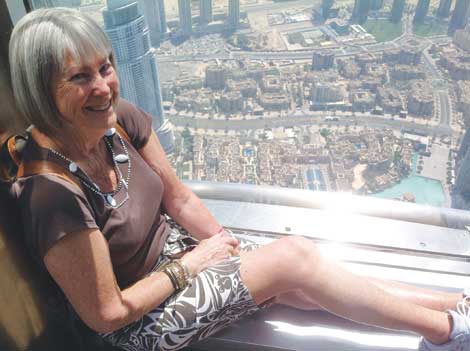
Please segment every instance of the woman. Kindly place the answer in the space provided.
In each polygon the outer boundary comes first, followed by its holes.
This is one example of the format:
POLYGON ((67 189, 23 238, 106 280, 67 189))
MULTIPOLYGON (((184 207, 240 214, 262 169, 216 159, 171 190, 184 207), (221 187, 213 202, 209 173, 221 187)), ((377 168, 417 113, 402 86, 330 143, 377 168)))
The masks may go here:
MULTIPOLYGON (((61 167, 65 176, 54 174, 38 174, 19 178, 14 187, 22 208, 28 245, 34 257, 48 270, 82 320, 106 340, 127 350, 165 350, 181 348, 214 332, 271 301, 306 309, 321 307, 349 319, 386 328, 408 330, 424 336, 420 346, 421 350, 456 350, 469 347, 470 317, 451 311, 463 297, 459 294, 437 294, 357 277, 322 257, 313 243, 301 237, 286 238, 252 250, 240 250, 239 242, 225 231, 197 197, 177 179, 151 127, 150 117, 130 104, 119 100, 119 85, 110 43, 98 25, 81 13, 68 9, 35 10, 21 19, 14 29, 10 44, 11 74, 17 105, 34 128, 24 151, 24 162, 52 162, 61 167), (116 132, 117 122, 126 132, 116 132), (400 298, 403 292, 413 292, 400 298)), ((466 308, 465 300, 459 307, 466 308)))

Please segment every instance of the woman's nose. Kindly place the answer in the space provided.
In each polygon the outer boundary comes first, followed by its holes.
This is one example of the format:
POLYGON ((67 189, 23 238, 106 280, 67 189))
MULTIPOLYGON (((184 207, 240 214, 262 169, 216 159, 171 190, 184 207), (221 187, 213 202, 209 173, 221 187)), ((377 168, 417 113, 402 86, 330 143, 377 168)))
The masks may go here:
POLYGON ((110 90, 111 90, 109 84, 107 77, 104 77, 100 75, 97 75, 94 80, 94 84, 93 89, 94 89, 94 93, 98 95, 105 94, 109 94, 110 90))

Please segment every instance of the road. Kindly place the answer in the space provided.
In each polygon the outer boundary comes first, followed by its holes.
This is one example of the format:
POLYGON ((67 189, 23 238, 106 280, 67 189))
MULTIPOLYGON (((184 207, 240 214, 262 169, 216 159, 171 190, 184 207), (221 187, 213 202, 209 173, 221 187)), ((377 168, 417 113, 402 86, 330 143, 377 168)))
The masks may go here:
POLYGON ((309 115, 289 115, 281 117, 243 120, 232 120, 197 118, 186 116, 166 115, 174 126, 184 127, 219 130, 232 130, 237 131, 270 128, 286 127, 291 126, 310 125, 353 126, 356 122, 357 125, 366 126, 373 128, 392 128, 398 130, 406 130, 421 133, 426 133, 427 135, 448 136, 453 133, 450 127, 444 126, 428 126, 415 123, 401 119, 387 119, 375 116, 363 115, 352 117, 338 117, 341 119, 336 122, 325 122, 323 116, 313 114, 309 115))
POLYGON ((322 1, 318 0, 315 4, 313 0, 297 0, 295 1, 291 1, 266 3, 260 4, 246 5, 241 7, 242 11, 253 13, 260 12, 267 12, 272 13, 279 12, 285 9, 299 8, 304 6, 308 7, 312 7, 312 5, 320 5, 322 1))
MULTIPOLYGON (((218 59, 229 60, 249 59, 260 60, 283 60, 287 59, 292 60, 310 60, 313 53, 321 49, 316 50, 288 51, 266 51, 262 52, 256 51, 239 51, 223 52, 215 54, 201 54, 179 55, 174 55, 158 56, 157 61, 158 63, 163 62, 198 61, 206 61, 218 59)), ((352 56, 362 52, 380 52, 390 48, 395 48, 397 44, 391 43, 383 43, 373 44, 366 47, 352 46, 345 48, 338 48, 332 49, 336 57, 341 57, 352 56)))
POLYGON ((451 108, 451 104, 449 95, 447 91, 443 91, 445 92, 439 92, 440 106, 440 125, 449 127, 451 122, 451 114, 452 116, 451 108))

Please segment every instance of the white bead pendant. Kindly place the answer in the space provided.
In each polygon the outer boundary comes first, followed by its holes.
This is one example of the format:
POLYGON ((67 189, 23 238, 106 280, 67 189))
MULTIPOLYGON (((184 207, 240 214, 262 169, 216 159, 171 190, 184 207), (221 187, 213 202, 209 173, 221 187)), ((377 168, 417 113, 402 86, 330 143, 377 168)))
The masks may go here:
POLYGON ((75 173, 78 171, 78 165, 74 162, 70 162, 69 166, 68 167, 70 172, 75 173))
POLYGON ((122 164, 128 162, 129 158, 126 154, 119 154, 115 156, 115 161, 118 163, 122 164))
POLYGON ((113 207, 114 207, 118 204, 117 203, 113 196, 111 195, 106 195, 106 200, 109 205, 113 207))
POLYGON ((115 128, 111 128, 109 129, 105 132, 105 136, 107 137, 111 137, 116 133, 116 129, 115 128))

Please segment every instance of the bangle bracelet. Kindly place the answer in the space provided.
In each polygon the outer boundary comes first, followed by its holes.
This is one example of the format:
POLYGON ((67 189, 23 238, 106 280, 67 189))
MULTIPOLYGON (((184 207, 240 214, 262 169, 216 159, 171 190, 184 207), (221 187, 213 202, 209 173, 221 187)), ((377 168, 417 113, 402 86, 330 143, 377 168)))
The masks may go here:
POLYGON ((186 266, 182 260, 180 259, 179 259, 174 261, 175 265, 177 268, 180 274, 179 284, 181 288, 182 289, 189 285, 191 277, 190 278, 189 272, 186 266))
POLYGON ((189 283, 189 277, 185 270, 185 265, 179 260, 175 260, 169 262, 162 267, 161 271, 167 275, 171 282, 176 292, 178 292, 183 289, 187 287, 189 283))
POLYGON ((177 291, 178 289, 178 285, 175 277, 173 272, 170 267, 171 263, 168 263, 163 267, 162 272, 167 275, 171 282, 174 289, 175 290, 177 291))
POLYGON ((193 278, 189 272, 189 271, 186 264, 185 263, 182 259, 177 260, 177 261, 181 266, 183 270, 185 275, 185 279, 188 281, 193 278))
POLYGON ((178 288, 178 290, 182 290, 187 284, 182 267, 176 262, 178 261, 174 261, 172 267, 173 271, 175 275, 178 288))

